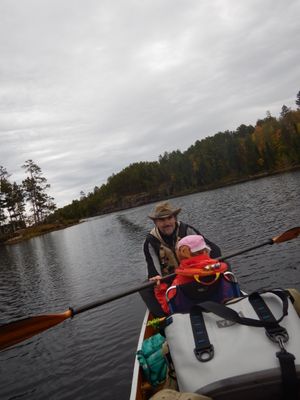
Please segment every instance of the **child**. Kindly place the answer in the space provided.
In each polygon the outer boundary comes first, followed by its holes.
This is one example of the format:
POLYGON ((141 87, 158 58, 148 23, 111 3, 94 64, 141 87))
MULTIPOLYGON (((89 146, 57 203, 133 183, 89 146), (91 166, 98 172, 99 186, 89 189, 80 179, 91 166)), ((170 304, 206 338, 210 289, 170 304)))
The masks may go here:
MULTIPOLYGON (((219 279, 220 274, 228 270, 227 264, 223 263, 209 257, 210 247, 205 242, 204 238, 200 235, 189 235, 180 240, 177 244, 176 248, 176 252, 180 265, 175 271, 177 275, 170 286, 173 288, 168 291, 168 300, 172 299, 176 294, 177 290, 175 286, 183 285, 188 283, 195 282, 195 280, 205 286, 212 284, 219 279)), ((158 282, 158 285, 154 288, 155 295, 163 310, 167 315, 170 311, 166 297, 166 292, 168 288, 167 284, 158 282)))

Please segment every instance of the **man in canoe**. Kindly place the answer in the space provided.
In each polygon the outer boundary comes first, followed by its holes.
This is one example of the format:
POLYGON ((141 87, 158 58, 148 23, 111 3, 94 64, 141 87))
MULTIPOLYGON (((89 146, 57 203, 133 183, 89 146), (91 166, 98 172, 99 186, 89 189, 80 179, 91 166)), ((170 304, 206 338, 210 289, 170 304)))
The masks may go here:
MULTIPOLYGON (((176 208, 169 202, 163 202, 156 205, 152 213, 148 216, 154 223, 154 227, 146 237, 144 244, 144 253, 147 265, 148 277, 149 280, 156 280, 163 276, 174 273, 175 269, 179 264, 176 252, 176 245, 180 239, 188 235, 201 235, 197 229, 190 225, 178 220, 177 216, 180 212, 182 208, 176 208)), ((164 314, 154 295, 152 288, 142 291, 141 295, 143 299, 152 313, 157 316, 162 316, 164 314)), ((210 254, 212 258, 216 258, 222 255, 219 247, 204 236, 203 237, 205 241, 211 250, 210 254)))

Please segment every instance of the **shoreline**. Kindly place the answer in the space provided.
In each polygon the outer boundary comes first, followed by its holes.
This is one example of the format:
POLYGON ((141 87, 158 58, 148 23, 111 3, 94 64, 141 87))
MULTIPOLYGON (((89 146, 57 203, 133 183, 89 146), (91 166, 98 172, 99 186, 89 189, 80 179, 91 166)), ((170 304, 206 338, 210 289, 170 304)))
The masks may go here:
POLYGON ((83 221, 77 221, 75 222, 73 221, 65 224, 61 223, 47 224, 43 224, 36 226, 21 229, 14 232, 13 236, 6 240, 0 243, 0 246, 11 245, 23 242, 31 239, 35 237, 41 236, 45 234, 60 230, 65 229, 78 224, 83 221))
MULTIPOLYGON (((105 215, 115 212, 137 207, 140 206, 161 201, 168 198, 153 198, 145 202, 141 201, 134 202, 130 201, 131 205, 126 206, 123 202, 123 206, 113 208, 109 210, 106 210, 102 213, 81 219, 77 221, 71 221, 68 223, 61 223, 43 224, 18 230, 8 239, 0 243, 0 246, 17 244, 38 236, 67 228, 84 222, 89 218, 105 215)), ((235 179, 225 182, 208 185, 198 190, 188 190, 182 193, 178 193, 171 196, 168 199, 185 196, 230 186, 275 175, 277 175, 295 171, 300 169, 300 164, 295 166, 271 172, 266 172, 246 177, 239 179, 235 179)))
POLYGON ((203 192, 217 189, 251 181, 263 178, 270 176, 282 174, 292 172, 300 169, 300 165, 295 165, 291 167, 282 168, 282 169, 270 172, 263 172, 259 174, 254 175, 250 175, 246 177, 228 179, 227 181, 219 182, 204 186, 198 189, 188 189, 178 193, 163 197, 159 196, 148 196, 147 193, 140 193, 136 195, 128 196, 123 197, 122 204, 118 207, 110 207, 105 209, 101 212, 97 214, 84 218, 86 219, 106 215, 115 212, 129 209, 166 200, 190 195, 203 192))

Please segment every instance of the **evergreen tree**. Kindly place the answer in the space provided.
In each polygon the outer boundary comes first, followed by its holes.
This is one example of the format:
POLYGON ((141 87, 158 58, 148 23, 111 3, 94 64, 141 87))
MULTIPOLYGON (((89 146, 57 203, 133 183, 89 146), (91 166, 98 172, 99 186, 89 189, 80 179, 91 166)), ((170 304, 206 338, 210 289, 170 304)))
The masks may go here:
POLYGON ((24 222, 20 225, 24 227, 25 215, 24 217, 25 209, 25 202, 24 193, 22 187, 15 182, 12 184, 7 180, 3 186, 4 197, 5 199, 5 207, 8 213, 10 221, 14 231, 20 226, 19 222, 24 222))
POLYGON ((46 178, 42 176, 42 172, 40 167, 31 160, 27 160, 23 166, 22 166, 29 175, 26 179, 22 181, 23 188, 25 192, 25 198, 31 203, 33 215, 34 223, 37 224, 41 223, 46 216, 51 212, 55 210, 56 207, 53 201, 54 199, 48 196, 46 192, 50 187, 50 186, 47 182, 46 178))
POLYGON ((9 175, 6 169, 2 166, 0 166, 0 224, 1 226, 5 222, 7 218, 6 213, 6 193, 8 182, 9 175))
POLYGON ((267 120, 272 118, 271 112, 268 110, 266 112, 266 118, 267 120))
POLYGON ((25 223, 25 197, 22 185, 18 185, 15 181, 12 185, 12 189, 11 193, 13 206, 14 216, 14 217, 17 221, 21 221, 25 223))
POLYGON ((291 110, 290 108, 285 105, 283 105, 281 110, 280 117, 283 118, 287 116, 287 115, 291 110))
POLYGON ((86 198, 86 195, 84 191, 82 189, 80 192, 80 200, 82 200, 86 198))
POLYGON ((300 90, 297 95, 297 97, 296 102, 295 102, 298 107, 297 108, 299 111, 300 109, 300 90))

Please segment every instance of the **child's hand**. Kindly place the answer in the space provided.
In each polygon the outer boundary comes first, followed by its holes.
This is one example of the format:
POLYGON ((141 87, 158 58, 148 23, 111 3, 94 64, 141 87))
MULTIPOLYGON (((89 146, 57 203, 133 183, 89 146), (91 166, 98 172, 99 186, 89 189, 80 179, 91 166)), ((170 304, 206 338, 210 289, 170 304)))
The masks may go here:
POLYGON ((148 279, 150 280, 148 281, 155 281, 156 283, 156 285, 160 285, 160 280, 163 278, 159 275, 157 275, 148 279))

